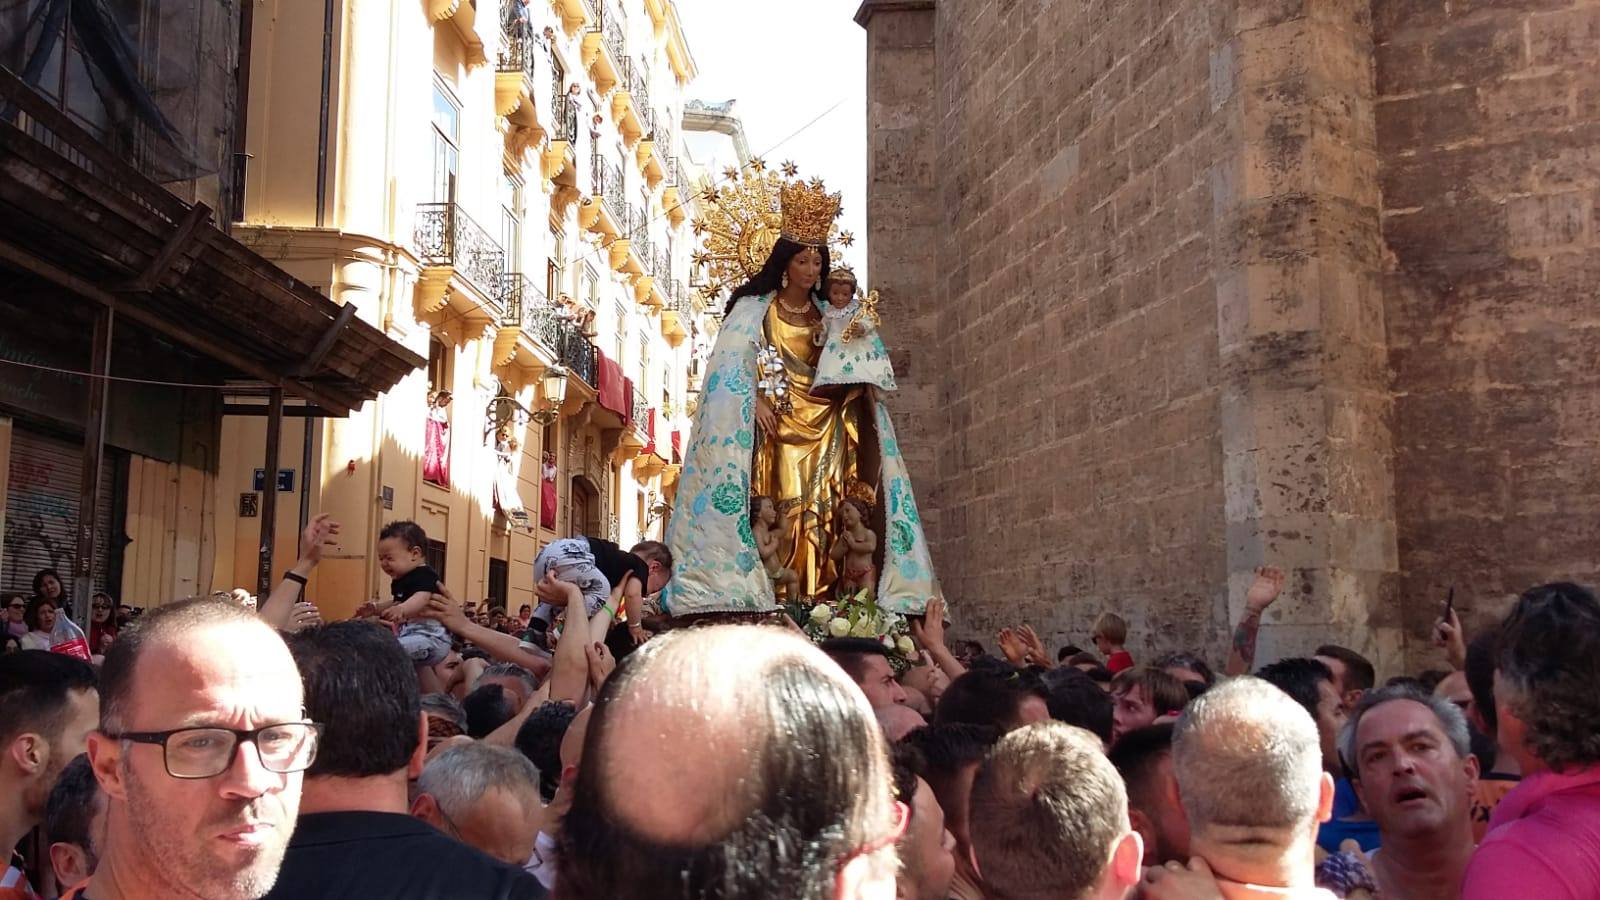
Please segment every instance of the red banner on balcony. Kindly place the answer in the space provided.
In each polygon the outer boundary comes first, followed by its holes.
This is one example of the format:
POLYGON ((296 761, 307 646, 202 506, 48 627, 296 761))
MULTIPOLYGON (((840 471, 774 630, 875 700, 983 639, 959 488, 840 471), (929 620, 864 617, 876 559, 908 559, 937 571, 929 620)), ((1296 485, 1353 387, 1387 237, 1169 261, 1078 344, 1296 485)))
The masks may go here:
POLYGON ((671 462, 674 464, 681 464, 682 457, 681 448, 681 432, 675 429, 671 434, 670 442, 671 448, 671 462))
POLYGON ((629 417, 631 409, 631 382, 623 376, 620 364, 597 350, 598 358, 597 393, 600 406, 619 415, 625 420, 629 417))

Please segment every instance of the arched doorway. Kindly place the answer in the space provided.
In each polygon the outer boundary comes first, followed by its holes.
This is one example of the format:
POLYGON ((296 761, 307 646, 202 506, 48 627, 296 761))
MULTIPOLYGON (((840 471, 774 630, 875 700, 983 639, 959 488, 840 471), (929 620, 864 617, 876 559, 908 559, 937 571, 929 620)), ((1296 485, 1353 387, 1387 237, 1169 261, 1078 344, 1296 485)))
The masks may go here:
POLYGON ((571 489, 570 528, 572 536, 604 536, 601 527, 600 495, 598 489, 586 476, 578 475, 572 478, 571 489))

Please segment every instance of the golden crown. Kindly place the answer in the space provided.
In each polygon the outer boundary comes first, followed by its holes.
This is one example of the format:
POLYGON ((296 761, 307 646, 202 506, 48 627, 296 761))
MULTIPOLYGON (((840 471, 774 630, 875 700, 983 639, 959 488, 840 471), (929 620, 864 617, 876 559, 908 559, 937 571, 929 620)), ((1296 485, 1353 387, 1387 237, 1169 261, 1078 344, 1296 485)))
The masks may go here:
POLYGON ((832 266, 828 275, 828 281, 841 280, 847 280, 853 283, 858 283, 858 279, 852 268, 847 263, 839 263, 832 266))
POLYGON ((782 214, 781 237, 797 243, 819 247, 826 246, 842 206, 841 194, 827 194, 822 180, 818 178, 806 183, 795 181, 782 184, 781 205, 782 214))
POLYGON ((706 299, 713 299, 760 271, 780 237, 815 246, 825 246, 830 237, 842 246, 850 246, 854 239, 848 232, 835 232, 834 221, 840 209, 839 195, 827 195, 819 178, 806 183, 795 180, 799 170, 792 162, 782 165, 782 174, 767 170, 765 162, 758 157, 738 169, 725 170, 719 186, 706 187, 700 194, 700 215, 693 223, 694 233, 703 244, 693 257, 694 265, 707 267, 708 280, 701 290, 706 299))

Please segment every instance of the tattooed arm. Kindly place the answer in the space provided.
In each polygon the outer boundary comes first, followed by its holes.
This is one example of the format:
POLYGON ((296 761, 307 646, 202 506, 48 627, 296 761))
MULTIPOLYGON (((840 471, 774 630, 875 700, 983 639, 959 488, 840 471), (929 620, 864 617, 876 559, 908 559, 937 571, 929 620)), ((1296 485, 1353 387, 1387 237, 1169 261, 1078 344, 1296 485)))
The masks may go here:
POLYGON ((1276 567, 1262 567, 1257 569, 1255 579, 1247 594, 1244 613, 1233 633, 1230 652, 1225 672, 1229 677, 1249 673, 1254 667, 1257 640, 1263 612, 1278 598, 1285 581, 1285 573, 1276 567))

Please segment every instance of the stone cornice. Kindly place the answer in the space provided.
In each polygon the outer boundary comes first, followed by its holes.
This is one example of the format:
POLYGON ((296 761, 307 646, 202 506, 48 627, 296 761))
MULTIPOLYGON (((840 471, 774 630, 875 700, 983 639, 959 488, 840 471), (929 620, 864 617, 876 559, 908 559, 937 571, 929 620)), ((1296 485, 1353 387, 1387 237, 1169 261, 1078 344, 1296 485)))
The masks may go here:
POLYGON ((854 17, 854 21, 863 28, 867 28, 873 15, 880 12, 902 12, 931 10, 935 8, 937 0, 863 0, 854 17))

